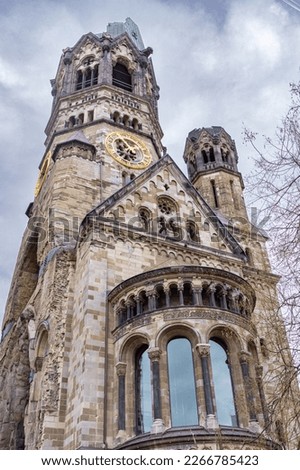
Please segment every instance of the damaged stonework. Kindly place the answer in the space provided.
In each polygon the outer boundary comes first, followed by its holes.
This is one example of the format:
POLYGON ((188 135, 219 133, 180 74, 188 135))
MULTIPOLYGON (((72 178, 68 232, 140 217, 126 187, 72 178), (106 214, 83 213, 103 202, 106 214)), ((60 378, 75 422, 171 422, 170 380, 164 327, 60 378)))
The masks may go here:
POLYGON ((83 35, 72 48, 64 49, 53 85, 53 105, 46 131, 46 148, 40 164, 35 196, 26 213, 29 218, 21 244, 5 312, 0 349, 0 449, 100 449, 299 449, 299 395, 276 294, 277 275, 272 274, 266 248, 267 236, 249 221, 243 195, 244 183, 238 168, 237 150, 231 136, 220 126, 195 129, 188 134, 184 151, 189 177, 185 176, 162 145, 162 134, 157 111, 158 89, 150 55, 153 49, 143 47, 137 25, 128 18, 125 23, 111 23, 106 33, 83 35), (292 384, 287 394, 286 384, 292 384))
MULTIPOLYGON (((27 434, 25 445, 27 449, 43 447, 45 442, 53 433, 61 412, 60 408, 62 391, 62 377, 68 304, 69 284, 74 262, 72 250, 59 250, 49 263, 43 274, 43 284, 47 286, 51 279, 49 291, 43 290, 41 295, 36 300, 36 309, 39 313, 36 318, 36 331, 34 359, 29 363, 33 364, 33 373, 28 406, 25 419, 27 434), (47 423, 50 415, 53 429, 47 423)), ((63 446, 57 442, 57 448, 63 446)))
POLYGON ((0 359, 0 394, 1 398, 0 405, 0 449, 23 449, 25 436, 24 431, 24 417, 29 395, 29 378, 30 374, 29 355, 29 342, 27 326, 24 318, 20 317, 5 339, 6 349, 2 348, 2 353, 0 359))

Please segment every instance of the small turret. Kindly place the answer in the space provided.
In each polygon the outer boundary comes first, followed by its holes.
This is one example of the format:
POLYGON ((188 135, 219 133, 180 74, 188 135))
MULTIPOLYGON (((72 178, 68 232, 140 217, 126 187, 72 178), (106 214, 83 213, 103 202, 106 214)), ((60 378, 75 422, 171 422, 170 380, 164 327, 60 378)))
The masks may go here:
POLYGON ((208 128, 195 129, 189 133, 187 138, 184 153, 184 159, 187 165, 189 179, 195 187, 209 203, 211 207, 229 219, 239 217, 247 218, 246 210, 243 195, 244 186, 242 177, 238 170, 238 156, 234 140, 231 137, 222 127, 217 126, 213 126, 208 128))

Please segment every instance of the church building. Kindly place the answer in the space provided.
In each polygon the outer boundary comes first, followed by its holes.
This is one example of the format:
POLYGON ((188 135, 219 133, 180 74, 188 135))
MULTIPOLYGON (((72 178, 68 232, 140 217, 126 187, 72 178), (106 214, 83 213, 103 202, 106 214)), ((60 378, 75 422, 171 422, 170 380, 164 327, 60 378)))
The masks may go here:
POLYGON ((162 145, 163 134, 158 116, 159 91, 151 59, 152 48, 145 47, 137 25, 128 17, 124 23, 110 23, 103 34, 84 34, 74 46, 64 49, 52 87, 53 104, 46 130, 45 151, 40 163, 34 201, 27 208, 28 223, 23 236, 7 302, 0 347, 0 449, 269 449, 296 448, 300 437, 294 418, 299 412, 293 399, 299 392, 296 383, 291 384, 292 392, 287 392, 282 373, 290 376, 293 368, 282 320, 279 314, 276 288, 279 278, 272 274, 266 249, 267 235, 249 221, 243 196, 243 179, 238 169, 238 154, 233 138, 220 126, 194 128, 187 136, 183 157, 186 164, 188 177, 184 175, 162 145))

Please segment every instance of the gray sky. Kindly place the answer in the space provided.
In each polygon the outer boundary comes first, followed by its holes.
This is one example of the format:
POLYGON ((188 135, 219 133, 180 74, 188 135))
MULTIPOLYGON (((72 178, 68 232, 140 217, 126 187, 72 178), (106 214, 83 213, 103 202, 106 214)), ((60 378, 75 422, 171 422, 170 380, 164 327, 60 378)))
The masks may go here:
POLYGON ((0 235, 0 319, 4 309, 7 293, 23 231, 28 220, 24 214, 28 205, 33 199, 33 192, 38 173, 38 166, 44 151, 44 131, 51 109, 50 79, 54 78, 62 49, 74 45, 81 36, 90 31, 96 33, 104 32, 108 22, 123 21, 129 16, 138 24, 146 47, 151 46, 154 50, 153 61, 161 95, 159 103, 160 121, 165 134, 164 143, 169 153, 185 172, 182 156, 186 135, 190 130, 204 126, 222 125, 236 141, 240 158, 240 170, 246 175, 251 167, 251 150, 242 143, 243 123, 254 131, 271 136, 289 105, 289 82, 299 81, 300 51, 300 0, 135 0, 12 0, 0 0, 0 98, 1 102, 0 125, 1 230, 0 235))

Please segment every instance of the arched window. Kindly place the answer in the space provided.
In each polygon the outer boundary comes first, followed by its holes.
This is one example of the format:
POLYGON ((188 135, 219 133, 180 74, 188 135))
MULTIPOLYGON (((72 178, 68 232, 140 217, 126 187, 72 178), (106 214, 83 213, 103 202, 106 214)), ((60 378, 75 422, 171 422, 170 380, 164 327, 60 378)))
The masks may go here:
POLYGON ((99 66, 97 65, 96 64, 93 70, 92 86, 93 85, 99 84, 98 83, 98 78, 99 70, 99 66))
POLYGON ((210 147, 209 152, 209 157, 211 162, 214 162, 215 161, 215 157, 214 150, 212 147, 210 147))
POLYGON ((218 422, 222 425, 237 426, 237 420, 235 408, 234 399, 230 369, 229 369, 227 353, 224 345, 218 338, 214 338, 209 341, 210 345, 210 350, 212 369, 214 387, 215 393, 218 422))
POLYGON ((76 90, 79 90, 83 88, 83 74, 82 70, 78 70, 77 72, 76 83, 76 90))
POLYGON ((140 208, 139 211, 138 216, 143 230, 148 233, 150 231, 151 217, 151 212, 146 208, 140 208))
POLYGON ((138 121, 135 117, 134 119, 133 117, 131 125, 133 129, 138 130, 138 121))
POLYGON ((225 295, 223 286, 219 285, 216 286, 215 297, 215 303, 217 308, 226 308, 224 300, 225 295))
POLYGON ((157 309, 160 309, 166 307, 166 295, 163 285, 158 285, 156 288, 157 302, 156 300, 157 309))
POLYGON ((208 156, 206 150, 203 150, 201 151, 202 155, 204 164, 207 164, 208 162, 208 156))
POLYGON ((222 162, 223 161, 225 163, 229 163, 229 155, 230 153, 228 149, 224 147, 221 147, 220 151, 221 151, 222 162))
POLYGON ((77 71, 76 78, 76 82, 75 89, 76 91, 85 88, 98 84, 99 65, 94 63, 95 58, 91 57, 85 60, 81 66, 81 68, 77 71))
POLYGON ((210 300, 210 296, 208 286, 206 283, 203 287, 202 292, 202 300, 203 306, 210 306, 211 304, 210 300))
POLYGON ((217 190, 215 182, 215 180, 210 180, 212 192, 212 199, 214 203, 214 207, 217 208, 219 207, 218 199, 217 190))
POLYGON ((184 305, 193 305, 193 301, 192 288, 191 283, 184 283, 183 292, 184 305))
POLYGON ((88 112, 88 122, 92 122, 94 119, 94 112, 95 111, 91 110, 89 111, 88 112))
POLYGON ((127 310, 124 299, 120 303, 118 310, 118 325, 120 325, 126 321, 127 319, 127 310))
POLYGON ((84 115, 82 112, 81 114, 79 114, 77 123, 79 124, 77 125, 82 125, 84 122, 84 115))
POLYGON ((129 183, 129 176, 127 172, 125 171, 123 171, 122 174, 122 184, 125 185, 129 183))
POLYGON ((44 359, 47 356, 48 352, 48 331, 45 329, 44 328, 42 332, 39 336, 39 339, 37 347, 37 357, 40 358, 44 359))
POLYGON ((198 228, 197 228, 196 224, 192 221, 188 220, 186 224, 186 228, 188 240, 195 242, 198 242, 199 240, 198 228))
POLYGON ((92 70, 89 66, 85 71, 85 79, 84 86, 85 88, 91 86, 92 82, 92 70))
POLYGON ((179 293, 178 286, 175 284, 173 284, 169 286, 169 290, 170 304, 171 308, 173 306, 178 306, 179 304, 179 293))
POLYGON ((115 123, 119 123, 120 121, 120 113, 117 111, 115 111, 112 116, 112 118, 115 123))
POLYGON ((120 63, 117 63, 113 68, 113 77, 112 84, 116 86, 124 89, 131 92, 132 90, 132 80, 131 76, 126 67, 126 66, 120 63))
POLYGON ((76 123, 76 119, 75 116, 70 116, 69 121, 69 127, 74 127, 76 123))
POLYGON ((124 126, 129 126, 129 117, 128 115, 124 115, 122 119, 122 124, 123 122, 124 126))
POLYGON ((136 434, 142 434, 150 431, 152 423, 152 403, 151 384, 150 361, 147 350, 148 346, 143 346, 137 350, 135 361, 135 388, 136 386, 135 395, 136 421, 136 434))
POLYGON ((171 412, 171 418, 172 426, 179 426, 198 425, 198 419, 194 370, 191 345, 188 339, 182 337, 173 339, 169 342, 167 348, 169 385, 171 412))
POLYGON ((160 212, 168 216, 173 214, 176 213, 176 206, 174 202, 171 198, 165 197, 159 197, 158 200, 158 207, 160 212))
POLYGON ((147 294, 146 296, 146 291, 141 291, 139 295, 140 307, 140 313, 144 313, 148 311, 149 310, 148 305, 149 304, 147 294))

